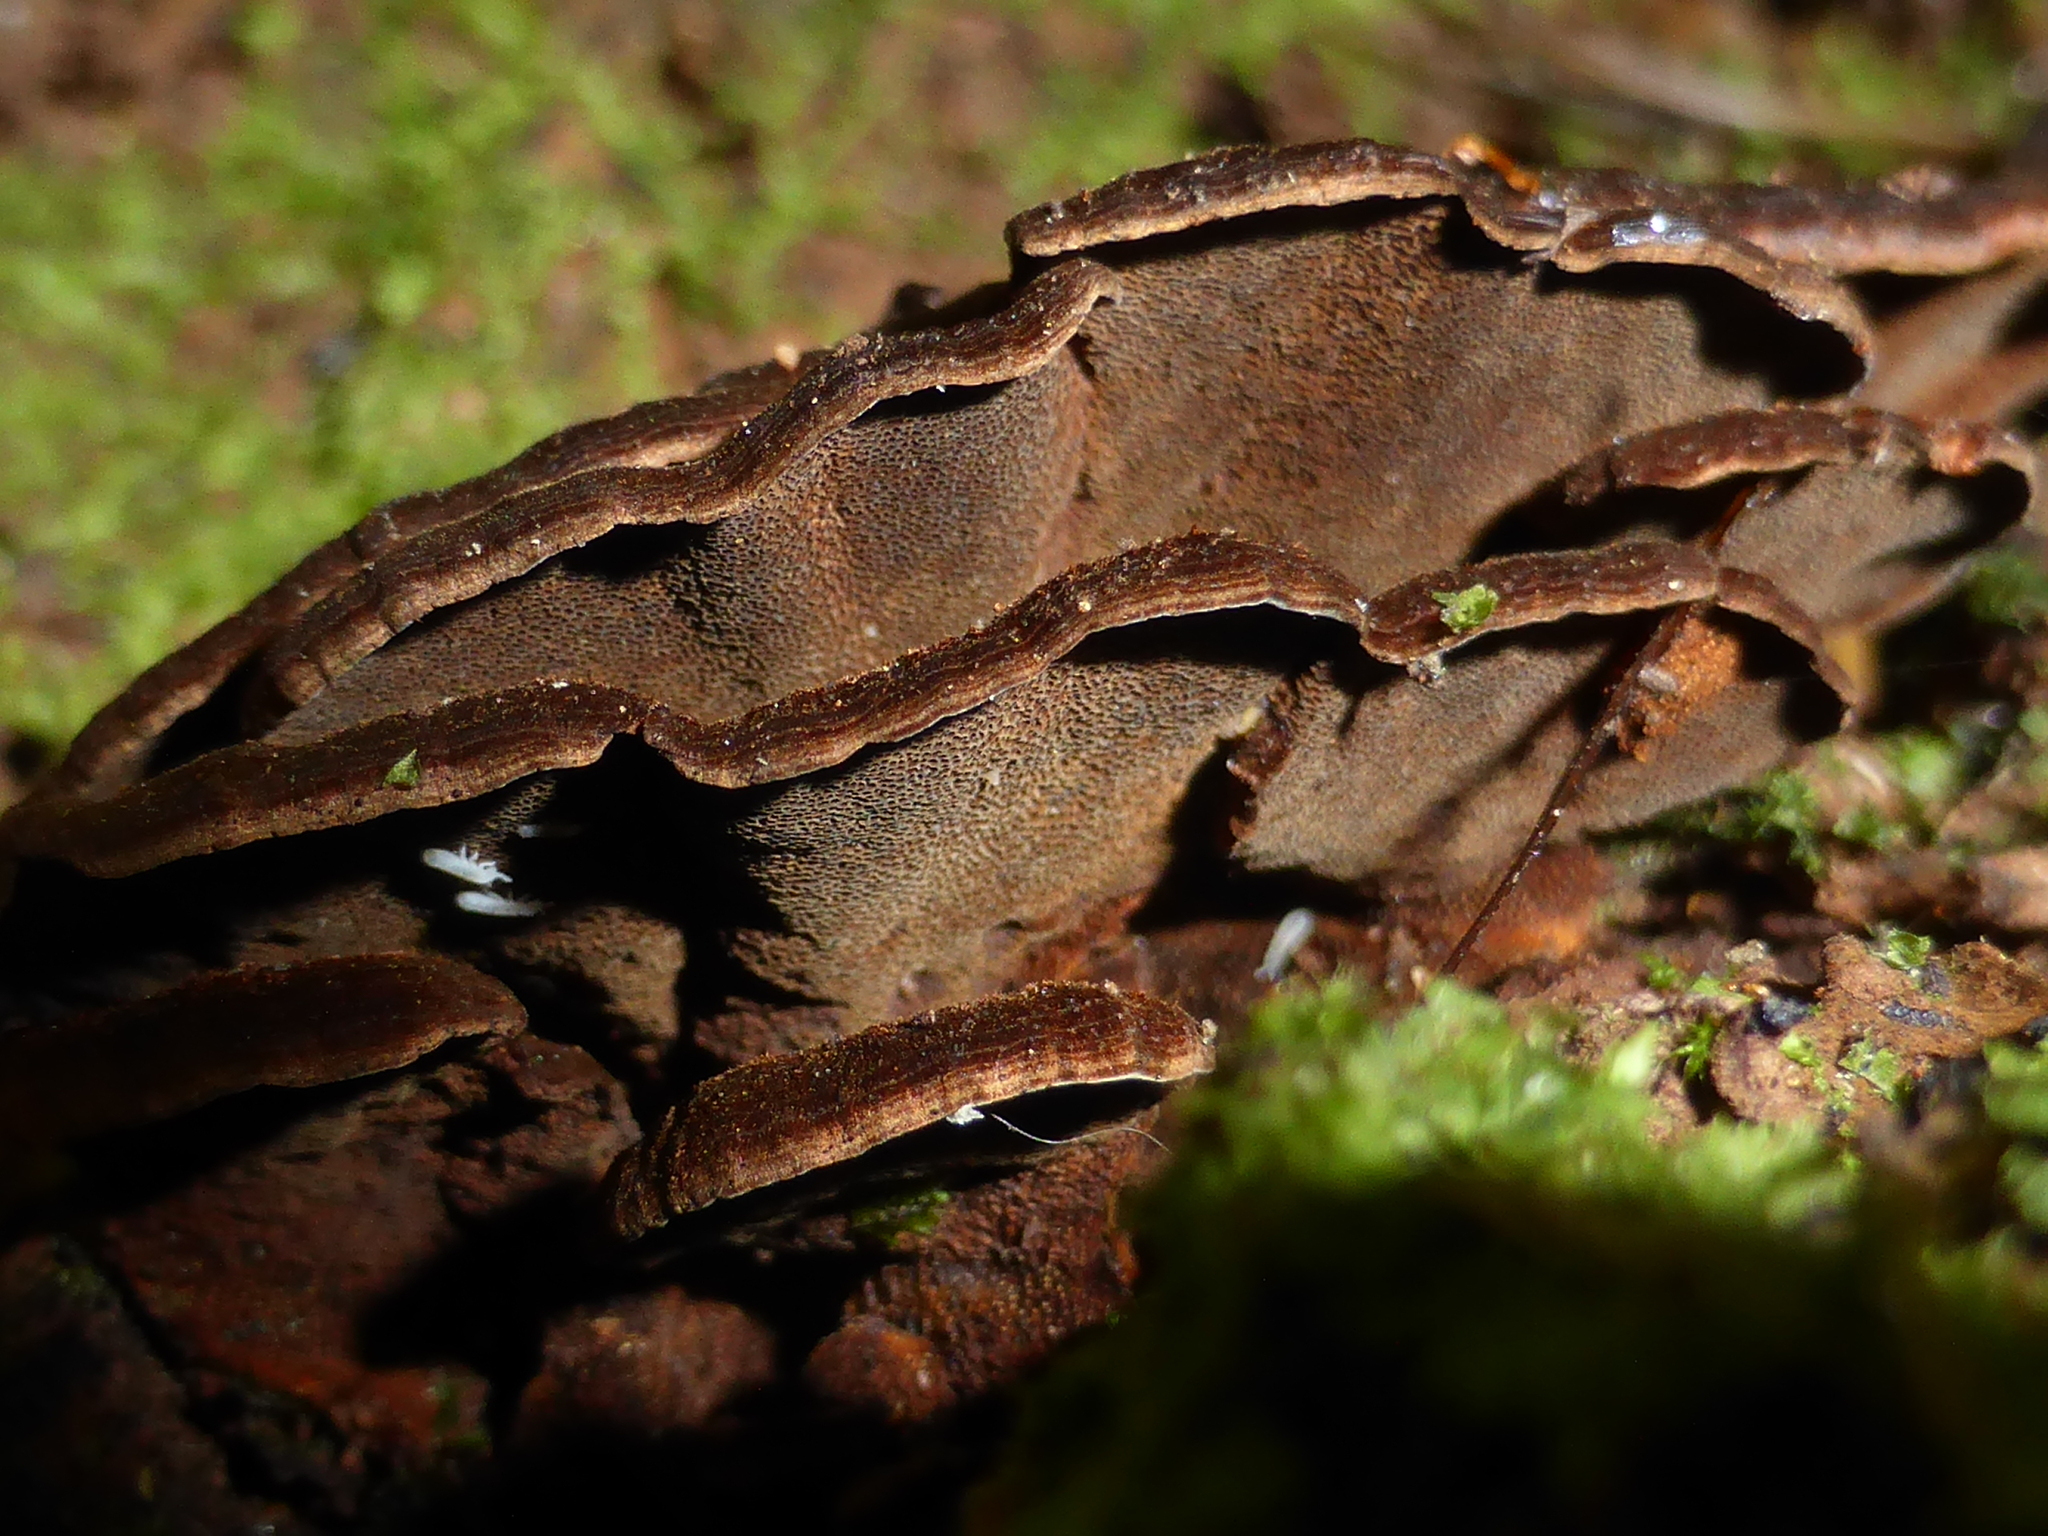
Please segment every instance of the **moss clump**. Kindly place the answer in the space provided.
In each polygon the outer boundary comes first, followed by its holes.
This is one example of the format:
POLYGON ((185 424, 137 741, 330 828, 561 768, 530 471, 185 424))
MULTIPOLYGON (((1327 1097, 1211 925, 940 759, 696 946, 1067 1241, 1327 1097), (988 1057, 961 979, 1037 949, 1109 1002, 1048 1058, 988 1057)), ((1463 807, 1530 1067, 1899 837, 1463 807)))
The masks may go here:
POLYGON ((1702 1014, 1687 1024, 1671 1056, 1687 1083, 1703 1080, 1710 1067, 1713 1047, 1724 1021, 1719 1015, 1702 1014))
POLYGON ((1684 968, 1667 957, 1652 951, 1646 951, 1639 957, 1645 985, 1655 992, 1681 992, 1688 986, 1692 978, 1684 968))
POLYGON ((2024 1246, 2003 1238, 1947 1249, 1900 1219, 1881 1179, 1811 1130, 1723 1123, 1660 1141, 1635 1039, 1590 1072, 1566 1064, 1547 1035, 1473 995, 1439 984, 1421 1009, 1381 1024, 1350 988, 1284 997, 1261 1014, 1252 1059, 1197 1101, 1181 1157, 1141 1207, 1150 1277, 1119 1325, 1073 1352, 1031 1396, 1006 1463, 975 1505, 993 1527, 1020 1532, 1281 1531, 1426 1521, 1435 1528, 1620 1528, 1664 1522, 1680 1496, 1689 1528, 1875 1519, 1884 1527, 2012 1519, 2048 1498, 2048 1427, 2030 1407, 2048 1363, 2048 1314, 2015 1283, 2024 1246), (1788 1454, 1805 1466, 1886 1466, 1884 1479, 1784 1478, 1788 1454), (1725 1448, 1693 1476, 1673 1448, 1709 1444, 1725 1448))
POLYGON ((1663 826, 1677 836, 1705 836, 1720 841, 1747 844, 1783 843, 1789 861, 1810 875, 1818 875, 1825 866, 1825 825, 1814 785, 1795 769, 1777 769, 1766 774, 1754 784, 1725 794, 1710 805, 1679 811, 1664 819, 1663 826))
POLYGON ((1779 1043, 1779 1051, 1786 1059, 1817 1074, 1824 1070, 1824 1062, 1817 1048, 1803 1036, 1795 1032, 1788 1032, 1779 1043))
POLYGON ((2048 571, 2038 558, 2018 549, 1999 549, 1988 552, 1975 562, 1965 591, 1970 616, 1983 623, 2019 629, 2032 628, 2048 616, 2048 571))
POLYGON ((1455 592, 1443 591, 1432 592, 1431 597, 1438 605, 1443 625, 1455 634, 1464 634, 1479 629, 1491 618, 1499 604, 1499 592, 1481 583, 1455 592))
POLYGON ((941 1187, 907 1193, 898 1197, 859 1207, 850 1214, 849 1223, 856 1233, 883 1246, 893 1246, 903 1239, 929 1236, 936 1230, 951 1201, 951 1194, 941 1187))
POLYGON ((1898 820, 1887 816, 1876 806, 1866 801, 1855 805, 1838 817, 1829 831, 1838 841, 1879 852, 1887 852, 1909 846, 1913 840, 1912 829, 1898 820))
POLYGON ((2048 1055, 2038 1048, 2026 1048, 2014 1042, 1994 1042, 1986 1048, 1987 1081, 1983 1090, 1983 1107, 1992 1124, 2016 1136, 2048 1140, 2048 1055))
POLYGON ((1931 824, 1943 809, 1953 804, 1982 765, 1983 750, 1962 731, 1940 732, 1921 729, 1906 729, 1881 739, 1891 777, 1925 824, 1931 824))

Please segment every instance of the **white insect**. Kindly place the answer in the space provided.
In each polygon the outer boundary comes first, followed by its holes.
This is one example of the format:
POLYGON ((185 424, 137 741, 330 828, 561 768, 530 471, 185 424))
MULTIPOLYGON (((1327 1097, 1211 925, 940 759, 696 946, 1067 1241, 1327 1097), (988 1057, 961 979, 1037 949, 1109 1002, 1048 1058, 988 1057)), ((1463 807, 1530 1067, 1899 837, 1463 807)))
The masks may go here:
POLYGON ((465 845, 452 849, 428 848, 421 851, 420 860, 426 867, 460 882, 468 888, 455 894, 454 905, 459 910, 473 915, 498 918, 522 918, 536 916, 543 910, 540 903, 501 893, 490 888, 510 885, 511 877, 494 861, 475 852, 465 845))
POLYGON ((956 1109, 945 1116, 947 1122, 956 1126, 966 1126, 985 1119, 984 1112, 976 1106, 969 1104, 956 1109))
POLYGON ((465 890, 455 896, 454 905, 460 910, 473 915, 501 918, 524 918, 538 915, 542 910, 542 903, 511 897, 484 890, 465 890))
POLYGON ((477 854, 464 845, 454 849, 430 848, 421 850, 420 859, 426 867, 473 887, 487 889, 494 886, 510 884, 511 878, 492 860, 477 854))
POLYGON ((1313 933, 1315 925, 1315 914, 1307 908, 1297 908, 1286 913, 1277 925, 1255 974, 1258 979, 1270 983, 1276 983, 1284 977, 1292 961, 1313 933))

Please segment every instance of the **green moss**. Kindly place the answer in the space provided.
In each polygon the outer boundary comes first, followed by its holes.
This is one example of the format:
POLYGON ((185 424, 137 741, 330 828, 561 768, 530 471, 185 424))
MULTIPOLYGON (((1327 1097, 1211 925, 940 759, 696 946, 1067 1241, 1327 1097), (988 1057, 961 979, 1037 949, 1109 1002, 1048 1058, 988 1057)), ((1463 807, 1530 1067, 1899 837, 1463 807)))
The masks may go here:
POLYGON ((1972 743, 1956 734, 1909 728, 1884 738, 1884 753, 1897 784, 1927 819, 1959 796, 1971 773, 1972 743))
POLYGON ((1847 1114, 1852 1102, 1848 1088, 1830 1067, 1820 1051, 1810 1040, 1795 1031, 1787 1033, 1779 1042, 1779 1051, 1788 1060, 1808 1070, 1825 1109, 1832 1115, 1838 1117, 1847 1114))
POLYGON ((1908 825, 1887 816, 1876 806, 1868 802, 1861 802, 1842 814, 1830 829, 1831 835, 1841 841, 1883 852, 1906 846, 1912 841, 1913 833, 1908 825))
POLYGON ((1996 1129, 2016 1138, 1999 1159, 1998 1186, 2022 1222, 2036 1233, 2048 1234, 2048 1068, 2048 1052, 2013 1041, 1993 1041, 1986 1047, 1987 1079, 1982 1090, 1986 1117, 1996 1129))
POLYGON ((2016 1145, 2004 1151, 1999 1164, 1999 1179, 2001 1190, 2012 1203, 2020 1218, 2037 1232, 2048 1232, 2048 1154, 2033 1146, 2016 1145))
POLYGON ((1915 972, 1925 965, 1933 953, 1934 943, 1932 938, 1908 932, 1890 925, 1880 925, 1873 933, 1873 951, 1888 965, 1905 972, 1915 972))
POLYGON ((1499 592, 1482 583, 1454 592, 1444 591, 1432 592, 1431 597, 1438 604, 1443 625, 1455 634, 1464 634, 1481 628, 1498 608, 1499 592))
POLYGON ((2011 1041, 1989 1041, 1985 1053, 1988 1076, 1982 1093, 1985 1113, 1995 1127, 2015 1136, 2048 1138, 2048 1052, 2011 1041))
POLYGON ((1940 730, 1913 727, 1868 738, 1876 753, 1864 753, 1852 769, 1839 754, 1825 748, 1810 769, 1824 786, 1830 809, 1825 812, 1823 792, 1805 770, 1780 768, 1703 806, 1681 809, 1660 819, 1656 826, 1668 835, 1744 844, 1781 845, 1790 863, 1817 878, 1826 871, 1831 842, 1883 851, 1934 842, 1948 811, 1997 764, 2015 732, 1966 713, 1940 730), (1875 766, 1887 787, 1876 800, 1856 797, 1845 809, 1834 811, 1844 798, 1870 794, 1868 780, 1875 766))
POLYGON ((382 781, 387 787, 404 788, 408 789, 417 787, 421 780, 420 751, 416 748, 410 750, 390 765, 382 781))
POLYGON ((1872 1086, 1886 1099, 1895 1104, 1902 1104, 1912 1088, 1912 1080, 1894 1051, 1876 1046, 1866 1039, 1853 1040, 1844 1050, 1840 1060, 1840 1069, 1861 1078, 1872 1086))
POLYGON ((1980 622, 2020 629, 2030 628, 2048 616, 2048 571, 2038 559, 2018 549, 1995 549, 1980 556, 1974 564, 1965 590, 1969 613, 1980 622))
POLYGON ((1948 839, 1942 827, 1950 812, 2003 763, 2023 774, 2035 772, 2036 730, 2048 735, 2048 713, 2033 721, 2026 711, 2009 726, 1982 711, 1958 711, 1941 729, 1913 727, 1867 737, 1853 764, 1832 748, 1822 748, 1814 770, 1829 785, 1826 793, 1836 805, 1844 795, 1853 801, 1837 815, 1827 832, 1840 843, 1885 853, 1916 846, 1940 846, 1953 857, 1967 857, 1972 845, 1948 839))
POLYGON ((849 1220, 855 1232, 885 1246, 891 1246, 906 1237, 925 1237, 935 1231, 950 1204, 951 1194, 943 1188, 931 1188, 861 1207, 851 1213, 849 1220))
POLYGON ((1654 991, 1665 992, 1676 992, 1684 990, 1692 979, 1690 973, 1667 957, 1652 951, 1645 951, 1639 957, 1645 985, 1654 991))
POLYGON ((1779 1051, 1786 1059, 1819 1075, 1825 1069, 1825 1063, 1818 1050, 1808 1039, 1794 1031, 1786 1034, 1779 1042, 1779 1051))
POLYGON ((290 8, 270 5, 249 23, 283 62, 257 78, 232 125, 196 165, 138 152, 89 175, 8 159, 0 172, 0 367, 21 385, 0 392, 0 423, 12 450, 0 464, 1 535, 17 589, 32 581, 100 627, 93 647, 36 648, 11 631, 0 654, 0 689, 13 727, 58 738, 122 678, 248 596, 305 550, 386 497, 477 471, 563 422, 657 390, 648 280, 664 262, 685 263, 688 236, 659 230, 703 182, 672 113, 630 122, 583 109, 604 86, 589 60, 558 46, 520 6, 477 3, 371 8, 362 47, 324 93, 294 73, 290 8), (536 137, 571 117, 609 153, 660 174, 661 195, 619 199, 603 182, 550 173, 530 151, 536 137), (589 286, 573 338, 547 323, 541 298, 571 269, 589 286), (570 342, 590 354, 582 368, 563 368, 558 354, 570 342))
POLYGON ((1664 819, 1664 825, 1679 835, 1701 835, 1732 843, 1784 844, 1791 863, 1814 876, 1824 869, 1824 838, 1819 800, 1812 784, 1795 769, 1777 769, 1766 774, 1754 784, 1728 793, 1708 806, 1684 810, 1664 819))
POLYGON ((1818 805, 1812 786, 1804 777, 1789 769, 1767 774, 1748 803, 1738 808, 1737 832, 1750 841, 1781 837, 1787 840, 1792 861, 1810 873, 1818 872, 1821 862, 1818 846, 1818 805))
POLYGON ((1117 1326, 1072 1352, 1030 1396, 1007 1462, 976 1503, 991 1528, 1029 1533, 1303 1531, 1337 1528, 1367 1489, 1376 1523, 1444 1528, 1617 1528, 1668 1516, 1672 1449, 1754 1424, 1757 1461, 1731 1455, 1685 1485, 1689 1520, 1755 1520, 1759 1497, 1787 1524, 1863 1515, 1912 1525, 1936 1501, 1954 1523, 2018 1515, 2047 1493, 2048 1426, 2031 1412, 2048 1346, 2009 1243, 1946 1247, 1908 1229, 1890 1203, 1871 1204, 1872 1170, 1840 1156, 1812 1130, 1718 1123, 1660 1142, 1639 1047, 1645 1031, 1588 1071, 1560 1059, 1551 1032, 1441 983, 1408 1015, 1378 1020, 1355 987, 1279 999, 1261 1012, 1249 1052, 1193 1105, 1181 1154, 1138 1211, 1150 1277, 1117 1326), (1836 1479, 1786 1488, 1778 1421, 1756 1405, 1797 1402, 1801 1460, 1822 1466, 1881 1461, 1911 1474, 1869 1487, 1836 1479))
POLYGON ((1711 1066, 1712 1048, 1724 1021, 1718 1015, 1704 1014, 1688 1023, 1672 1054, 1686 1082, 1700 1081, 1711 1066))

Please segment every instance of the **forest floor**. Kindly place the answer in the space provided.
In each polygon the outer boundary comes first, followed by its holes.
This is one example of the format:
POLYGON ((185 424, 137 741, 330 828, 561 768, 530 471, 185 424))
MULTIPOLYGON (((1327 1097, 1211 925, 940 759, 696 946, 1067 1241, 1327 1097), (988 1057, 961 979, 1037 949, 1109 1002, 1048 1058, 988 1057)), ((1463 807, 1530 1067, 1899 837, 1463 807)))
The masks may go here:
MULTIPOLYGON (((956 290, 1003 275, 1002 220, 1030 202, 1217 143, 1370 135, 1438 150, 1474 131, 1528 162, 1624 163, 1681 177, 1874 175, 1929 161, 1971 170, 1999 164, 2048 98, 2048 7, 1932 0, 1772 6, 1748 0, 1268 0, 1011 0, 758 6, 705 0, 453 0, 427 5, 34 2, 0 10, 0 794, 10 797, 123 680, 249 597, 299 554, 389 496, 473 474, 559 426, 872 323, 906 280, 956 290)), ((973 1507, 1035 1529, 1228 1529, 1350 1505, 1352 1476, 1380 1478, 1394 1519, 1430 1485, 1501 1524, 1866 1520, 2024 1526, 2048 1499, 2048 1061, 2035 1053, 2048 997, 2048 570, 2019 546, 1994 553, 1959 596, 1884 645, 1884 705, 1859 729, 1716 804, 1549 864, 1478 960, 1497 998, 1439 985, 1418 1002, 1341 979, 1363 936, 1326 926, 1260 1016, 1259 1045, 1187 1110, 1190 1149, 1145 1203, 1140 1226, 1166 1280, 1036 1389, 1002 1470, 973 1507), (1381 1378, 1333 1385, 1318 1352, 1381 1378)))

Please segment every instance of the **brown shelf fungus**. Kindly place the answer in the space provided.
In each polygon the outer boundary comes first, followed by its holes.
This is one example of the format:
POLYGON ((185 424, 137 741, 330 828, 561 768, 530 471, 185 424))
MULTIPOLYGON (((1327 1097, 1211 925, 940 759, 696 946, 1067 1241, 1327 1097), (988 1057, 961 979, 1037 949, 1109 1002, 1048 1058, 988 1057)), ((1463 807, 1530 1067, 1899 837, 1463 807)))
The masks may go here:
POLYGON ((984 1117, 983 1107, 1047 1089, 1128 1081, 1172 1083, 1213 1069, 1215 1024, 1196 1021, 1168 1002, 1075 983, 1041 985, 869 1028, 807 1051, 768 1055, 715 1076, 685 1104, 667 1113, 652 1139, 621 1156, 612 1171, 610 1200, 612 1225, 624 1238, 638 1237, 669 1218, 852 1158, 905 1134, 942 1121, 966 1126, 984 1117))
MULTIPOLYGON (((2033 458, 1997 419, 2042 388, 2042 359, 2003 346, 2001 324, 2042 274, 2048 200, 1998 182, 1943 192, 1674 187, 1619 174, 1550 177, 1361 143, 1222 152, 1130 176, 1012 221, 1013 277, 920 319, 561 433, 476 481, 386 505, 115 699, 0 829, 15 888, 0 931, 0 1064, 16 1161, 213 1126, 179 1193, 182 1229, 232 1222, 304 1179, 360 1125, 382 1126, 464 1222, 511 1221, 542 1183, 591 1191, 615 1152, 612 1217, 627 1236, 1018 1092, 1135 1077, 1169 1084, 1208 1066, 1207 1010, 1229 1025, 1279 913, 1400 885, 1483 890, 1538 832, 1622 827, 1746 779, 1835 728, 1861 701, 1844 655, 1940 595, 1970 555, 2032 517, 2033 458), (1173 927, 1239 918, 1260 915, 1233 991, 1179 962, 1173 927), (1872 318, 1855 281, 1870 271, 1947 278, 1918 305, 1872 318), (290 1129, 292 1091, 352 1079, 290 1129), (242 1089, 271 1093, 262 1117, 234 1119, 242 1089)), ((886 1326, 846 1302, 847 1326, 913 1334, 933 1403, 999 1379, 1114 1303, 1132 1273, 1113 1208, 1151 1143, 1019 1145, 1024 1167, 956 1179, 944 1265, 901 1234, 886 1326), (970 1327, 977 1274, 1007 1300, 970 1327)), ((111 1216, 89 1180, 76 1192, 145 1310, 159 1306, 147 1202, 111 1216)), ((813 1376, 854 1402, 888 1398, 865 1333, 825 1346, 813 1376)), ((845 1210, 802 1217, 775 1241, 861 1251, 845 1210)), ((166 1304, 154 1323, 197 1361, 212 1348, 166 1304)), ((432 1265, 464 1239, 437 1225, 405 1263, 432 1265)), ((518 1292, 542 1312, 598 1280, 518 1292)), ((304 1263, 346 1263, 311 1222, 304 1263)))

